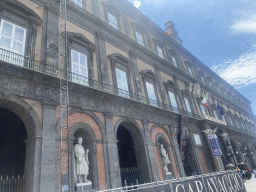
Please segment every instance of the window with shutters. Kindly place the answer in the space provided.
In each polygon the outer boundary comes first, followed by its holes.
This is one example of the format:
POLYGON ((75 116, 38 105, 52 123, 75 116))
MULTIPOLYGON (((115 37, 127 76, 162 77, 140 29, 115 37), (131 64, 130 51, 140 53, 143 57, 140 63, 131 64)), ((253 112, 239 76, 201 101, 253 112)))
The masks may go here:
POLYGON ((168 92, 168 93, 170 101, 172 107, 178 108, 175 95, 173 92, 169 91, 168 92))
POLYGON ((71 2, 75 3, 77 6, 82 7, 82 0, 71 0, 71 2))
POLYGON ((184 98, 184 101, 186 109, 188 112, 192 112, 191 109, 191 108, 188 98, 184 98))
POLYGON ((3 58, 4 61, 23 66, 24 60, 23 55, 24 57, 25 51, 26 33, 26 29, 23 28, 12 23, 8 22, 4 20, 1 20, 0 33, 0 46, 2 54, 5 50, 10 52, 8 53, 4 53, 5 55, 8 54, 8 57, 3 58))
POLYGON ((136 38, 139 45, 140 44, 142 46, 144 46, 143 36, 139 33, 136 31, 135 34, 136 34, 136 38))
POLYGON ((125 97, 129 98, 129 92, 128 83, 127 79, 126 72, 125 72, 121 70, 116 68, 116 78, 118 90, 119 95, 125 97))
POLYGON ((71 50, 71 59, 72 77, 72 81, 76 83, 84 85, 88 85, 88 69, 87 60, 87 56, 83 54, 73 50, 71 50))
POLYGON ((164 59, 164 57, 162 48, 161 48, 158 46, 156 46, 158 55, 160 58, 164 59))
POLYGON ((205 106, 202 104, 200 104, 200 108, 203 115, 208 115, 206 113, 205 106))
POLYGON ((109 25, 118 30, 118 25, 117 18, 115 16, 108 12, 107 15, 108 15, 108 19, 109 25))
POLYGON ((157 106, 157 101, 155 92, 154 85, 152 83, 146 82, 145 81, 148 96, 149 100, 149 104, 155 106, 157 106))

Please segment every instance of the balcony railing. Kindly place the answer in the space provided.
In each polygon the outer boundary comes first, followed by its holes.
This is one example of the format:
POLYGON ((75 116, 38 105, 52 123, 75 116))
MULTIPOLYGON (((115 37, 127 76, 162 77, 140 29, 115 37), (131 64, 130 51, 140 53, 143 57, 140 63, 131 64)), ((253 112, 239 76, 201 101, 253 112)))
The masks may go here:
POLYGON ((64 79, 68 78, 68 81, 88 87, 102 91, 129 99, 138 102, 149 105, 169 111, 201 120, 201 116, 197 114, 188 112, 184 110, 177 108, 165 103, 154 100, 148 98, 132 92, 124 90, 118 88, 102 82, 97 81, 92 78, 89 78, 75 73, 69 72, 68 73, 63 69, 58 68, 49 64, 34 60, 14 53, 0 48, 0 60, 17 66, 31 70, 51 76, 64 79), (65 77, 67 73, 68 77, 65 77))

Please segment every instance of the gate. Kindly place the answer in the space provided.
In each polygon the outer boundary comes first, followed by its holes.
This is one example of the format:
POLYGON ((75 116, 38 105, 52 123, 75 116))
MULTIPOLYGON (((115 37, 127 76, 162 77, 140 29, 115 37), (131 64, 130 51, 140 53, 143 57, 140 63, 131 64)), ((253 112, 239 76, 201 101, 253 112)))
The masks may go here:
POLYGON ((24 176, 20 177, 21 176, 13 177, 15 176, 11 177, 6 176, 5 179, 2 175, 0 178, 0 192, 23 192, 24 176))

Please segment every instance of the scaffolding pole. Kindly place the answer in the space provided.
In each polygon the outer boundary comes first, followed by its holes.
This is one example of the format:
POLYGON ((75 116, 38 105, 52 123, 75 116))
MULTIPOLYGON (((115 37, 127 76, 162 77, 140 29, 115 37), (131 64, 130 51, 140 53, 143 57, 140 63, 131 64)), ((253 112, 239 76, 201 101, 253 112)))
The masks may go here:
POLYGON ((61 125, 60 132, 60 147, 61 151, 60 158, 60 167, 62 187, 62 191, 69 191, 69 168, 68 145, 68 137, 69 115, 69 103, 68 80, 68 76, 67 53, 67 18, 66 7, 67 3, 66 0, 60 0, 60 6, 59 29, 59 48, 60 76, 60 121, 61 125))

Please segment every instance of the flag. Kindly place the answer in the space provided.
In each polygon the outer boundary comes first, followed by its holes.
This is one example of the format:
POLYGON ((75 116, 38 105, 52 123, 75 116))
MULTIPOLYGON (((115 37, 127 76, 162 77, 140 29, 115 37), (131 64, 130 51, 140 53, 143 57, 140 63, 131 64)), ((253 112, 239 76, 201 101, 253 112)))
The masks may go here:
POLYGON ((222 109, 219 104, 219 102, 217 102, 217 109, 223 117, 224 115, 225 117, 225 115, 222 109))
POLYGON ((180 133, 181 131, 180 145, 180 149, 181 157, 184 162, 185 159, 185 148, 187 144, 188 134, 187 127, 188 121, 188 117, 184 116, 182 116, 181 123, 181 129, 180 133))
POLYGON ((202 104, 205 104, 206 108, 209 109, 209 106, 207 102, 206 95, 205 93, 202 101, 202 104))

